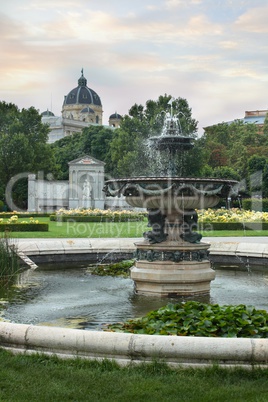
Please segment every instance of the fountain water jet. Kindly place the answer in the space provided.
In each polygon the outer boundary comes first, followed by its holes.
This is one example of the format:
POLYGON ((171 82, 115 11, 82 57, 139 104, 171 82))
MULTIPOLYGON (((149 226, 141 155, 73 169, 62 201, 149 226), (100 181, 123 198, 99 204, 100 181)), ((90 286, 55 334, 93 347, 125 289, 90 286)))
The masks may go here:
POLYGON ((210 293, 210 282, 215 278, 215 274, 208 259, 208 252, 209 244, 199 242, 202 236, 195 231, 197 227, 197 216, 196 209, 210 208, 218 204, 221 197, 227 198, 235 192, 234 188, 237 182, 233 180, 223 179, 210 179, 179 177, 175 176, 175 156, 192 148, 194 137, 183 134, 178 116, 173 116, 172 103, 171 104, 171 113, 166 113, 163 130, 160 136, 149 138, 150 147, 157 151, 166 153, 169 161, 168 175, 156 177, 138 177, 109 180, 105 183, 104 191, 107 196, 124 196, 128 204, 133 207, 147 208, 148 214, 148 224, 152 229, 144 234, 145 241, 136 244, 136 260, 135 265, 131 270, 131 277, 134 281, 137 294, 167 296, 182 296, 206 294, 210 293))

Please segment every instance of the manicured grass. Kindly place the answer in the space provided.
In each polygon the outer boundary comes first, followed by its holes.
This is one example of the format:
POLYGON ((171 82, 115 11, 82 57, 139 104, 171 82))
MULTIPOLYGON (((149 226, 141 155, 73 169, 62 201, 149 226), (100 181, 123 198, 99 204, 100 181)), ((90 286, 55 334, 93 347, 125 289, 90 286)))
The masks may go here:
POLYGON ((236 231, 224 230, 216 231, 210 231, 200 232, 203 236, 204 237, 253 237, 268 236, 268 230, 256 231, 258 230, 238 230, 236 231))
MULTIPOLYGON (((48 217, 41 217, 37 219, 40 223, 44 222, 49 224, 49 232, 12 232, 12 238, 88 238, 131 238, 142 237, 144 232, 150 230, 147 225, 147 220, 140 222, 100 222, 102 223, 94 222, 56 222, 50 221, 48 217)), ((198 231, 205 237, 231 237, 260 236, 268 236, 268 231, 238 230, 236 231, 222 230, 220 231, 203 231, 205 232, 198 231)))
POLYGON ((123 402, 127 401, 182 402, 221 402, 232 401, 239 402, 250 401, 267 402, 268 396, 267 369, 244 370, 240 369, 233 370, 216 368, 198 369, 171 369, 164 364, 156 363, 131 367, 120 368, 117 364, 106 360, 102 362, 79 360, 61 360, 55 357, 48 357, 41 355, 33 356, 13 355, 0 349, 0 401, 48 401, 59 402, 66 401, 123 402))
POLYGON ((144 231, 148 230, 147 223, 146 221, 136 222, 95 222, 57 222, 49 221, 49 218, 42 217, 37 220, 41 222, 49 223, 49 232, 12 232, 12 237, 15 238, 87 238, 85 237, 94 238, 122 238, 141 237, 144 231))

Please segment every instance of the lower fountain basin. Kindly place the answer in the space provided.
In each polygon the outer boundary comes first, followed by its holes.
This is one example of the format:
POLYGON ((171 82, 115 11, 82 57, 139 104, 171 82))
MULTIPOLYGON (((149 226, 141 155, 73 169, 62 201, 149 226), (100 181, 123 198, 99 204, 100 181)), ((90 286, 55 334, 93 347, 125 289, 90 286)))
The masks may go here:
POLYGON ((247 268, 242 265, 234 265, 217 266, 215 272, 217 277, 211 283, 210 295, 205 296, 175 297, 177 298, 136 295, 134 288, 133 280, 116 277, 101 277, 90 274, 87 270, 87 264, 77 263, 72 265, 64 264, 42 264, 37 270, 29 270, 23 274, 24 278, 21 291, 21 296, 6 305, 2 318, 14 323, 20 323, 85 329, 86 330, 101 330, 108 323, 113 323, 144 315, 149 311, 160 308, 170 302, 177 302, 185 300, 194 300, 207 303, 216 303, 222 305, 236 305, 241 304, 252 305, 256 308, 268 310, 268 283, 267 278, 268 272, 266 267, 253 267, 247 268))

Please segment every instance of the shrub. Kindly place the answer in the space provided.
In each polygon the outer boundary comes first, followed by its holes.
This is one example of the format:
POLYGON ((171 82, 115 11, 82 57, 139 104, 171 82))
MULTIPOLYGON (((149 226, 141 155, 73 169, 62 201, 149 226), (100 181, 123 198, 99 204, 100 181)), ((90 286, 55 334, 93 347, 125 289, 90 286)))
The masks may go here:
POLYGON ((0 226, 0 232, 21 232, 40 231, 48 231, 49 226, 45 223, 1 223, 0 226))
POLYGON ((251 198, 249 199, 243 199, 242 201, 242 205, 243 209, 248 210, 252 210, 262 212, 268 212, 268 199, 266 198, 261 199, 255 198, 251 198))
POLYGON ((209 223, 202 223, 198 224, 198 230, 203 231, 210 231, 215 230, 213 231, 222 230, 228 230, 232 231, 239 230, 268 230, 268 223, 266 222, 244 222, 246 223, 238 222, 213 222, 209 223))

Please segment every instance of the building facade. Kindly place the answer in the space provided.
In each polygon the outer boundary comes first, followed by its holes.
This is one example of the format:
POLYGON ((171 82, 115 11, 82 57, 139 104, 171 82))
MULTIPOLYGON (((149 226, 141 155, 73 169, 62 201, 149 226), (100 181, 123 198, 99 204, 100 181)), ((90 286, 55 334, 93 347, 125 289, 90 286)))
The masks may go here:
POLYGON ((70 162, 69 163, 69 181, 64 181, 46 180, 38 178, 33 174, 28 175, 28 212, 52 212, 61 208, 71 209, 76 208, 95 208, 104 209, 105 197, 103 190, 104 184, 104 162, 98 160, 90 156, 86 155, 70 162))
MULTIPOLYGON (((49 125, 50 129, 48 143, 52 143, 66 136, 69 136, 81 132, 85 128, 91 125, 103 125, 103 109, 101 100, 98 94, 92 89, 87 86, 87 80, 84 76, 83 68, 80 77, 78 80, 78 85, 69 92, 64 98, 62 109, 61 116, 55 116, 52 112, 48 110, 42 113, 42 122, 49 125)), ((104 127, 113 129, 119 127, 122 116, 114 112, 109 119, 109 124, 104 127)))

